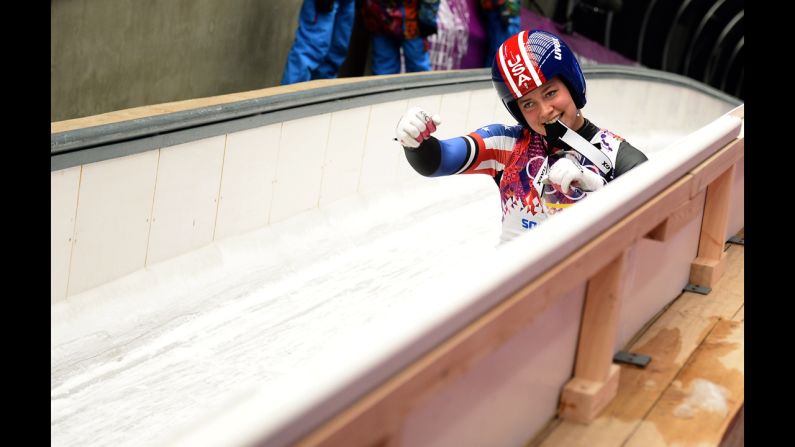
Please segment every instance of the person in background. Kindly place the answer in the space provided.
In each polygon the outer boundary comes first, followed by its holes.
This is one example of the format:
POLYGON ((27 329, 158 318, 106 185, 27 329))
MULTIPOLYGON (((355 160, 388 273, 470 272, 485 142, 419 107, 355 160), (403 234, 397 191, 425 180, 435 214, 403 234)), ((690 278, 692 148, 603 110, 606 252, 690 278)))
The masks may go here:
POLYGON ((292 47, 288 55, 281 82, 282 85, 318 79, 325 79, 336 78, 340 67, 346 58, 355 16, 355 0, 304 0, 299 14, 298 27, 292 47))
POLYGON ((462 68, 462 60, 469 48, 470 26, 470 11, 466 0, 441 0, 437 17, 438 30, 435 34, 428 37, 430 58, 431 65, 433 70, 450 70, 462 68))
POLYGON ((520 30, 520 0, 479 0, 485 23, 485 27, 488 39, 486 57, 483 67, 490 67, 497 51, 498 47, 510 36, 517 34, 520 30))
POLYGON ((521 32, 508 38, 498 49, 492 68, 492 83, 501 101, 517 123, 512 125, 494 124, 483 126, 464 136, 440 140, 431 135, 441 123, 441 118, 416 107, 409 109, 400 119, 396 128, 396 139, 402 145, 408 162, 421 175, 431 177, 461 174, 483 174, 491 176, 498 186, 502 204, 502 240, 506 241, 546 221, 549 217, 582 199, 647 160, 646 156, 622 137, 589 121, 580 113, 586 102, 586 83, 577 59, 566 43, 556 35, 539 30, 521 32))
POLYGON ((366 28, 372 35, 372 55, 371 70, 374 75, 395 74, 402 72, 401 49, 403 53, 403 64, 406 72, 431 71, 431 65, 426 38, 437 32, 437 17, 439 6, 439 0, 362 0, 361 15, 366 28))

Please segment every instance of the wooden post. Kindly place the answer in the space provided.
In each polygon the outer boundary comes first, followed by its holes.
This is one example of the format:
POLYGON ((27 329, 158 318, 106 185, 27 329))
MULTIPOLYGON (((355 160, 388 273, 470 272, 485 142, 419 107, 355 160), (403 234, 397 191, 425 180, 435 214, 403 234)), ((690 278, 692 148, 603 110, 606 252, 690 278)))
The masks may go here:
POLYGON ((711 288, 722 275, 726 265, 726 256, 724 250, 728 220, 731 191, 736 167, 736 163, 714 180, 707 188, 700 236, 698 253, 691 266, 690 283, 711 288))
POLYGON ((617 332, 624 279, 624 273, 627 251, 623 252, 590 278, 587 287, 577 352, 574 376, 563 388, 559 412, 561 418, 584 423, 590 423, 617 393, 620 368, 612 363, 617 332))

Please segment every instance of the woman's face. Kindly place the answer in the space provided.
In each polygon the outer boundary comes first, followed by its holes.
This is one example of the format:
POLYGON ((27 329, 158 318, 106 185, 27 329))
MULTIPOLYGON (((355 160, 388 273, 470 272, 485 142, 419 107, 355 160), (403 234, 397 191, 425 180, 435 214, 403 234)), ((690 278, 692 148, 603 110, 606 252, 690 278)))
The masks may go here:
POLYGON ((554 77, 553 79, 545 83, 540 87, 528 93, 517 100, 518 107, 531 129, 540 134, 546 136, 546 131, 543 123, 550 123, 558 119, 569 128, 577 130, 584 124, 584 118, 578 112, 568 89, 558 77, 554 77))

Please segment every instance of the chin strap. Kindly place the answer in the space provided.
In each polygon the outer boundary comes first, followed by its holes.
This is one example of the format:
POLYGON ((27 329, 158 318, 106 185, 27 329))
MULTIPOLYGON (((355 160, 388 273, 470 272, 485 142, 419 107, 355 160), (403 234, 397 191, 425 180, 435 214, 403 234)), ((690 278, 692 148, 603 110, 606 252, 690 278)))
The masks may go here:
POLYGON ((565 125, 560 120, 556 120, 553 124, 544 124, 547 136, 551 141, 558 139, 569 146, 592 162, 602 173, 606 175, 614 168, 608 156, 593 145, 580 135, 565 125))

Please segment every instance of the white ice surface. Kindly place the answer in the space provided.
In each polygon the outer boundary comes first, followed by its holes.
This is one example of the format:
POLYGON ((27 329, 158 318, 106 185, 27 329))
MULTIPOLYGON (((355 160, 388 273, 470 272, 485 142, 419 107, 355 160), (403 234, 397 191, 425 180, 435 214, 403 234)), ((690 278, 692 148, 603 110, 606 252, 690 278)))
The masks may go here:
POLYGON ((486 176, 463 176, 419 182, 419 186, 390 190, 372 197, 354 197, 301 215, 272 227, 224 242, 159 265, 52 306, 51 375, 51 434, 53 446, 133 446, 163 444, 178 429, 267 383, 297 371, 314 356, 336 350, 345 353, 343 342, 361 331, 361 340, 367 341, 365 327, 385 320, 413 291, 431 282, 440 267, 448 271, 471 256, 495 251, 499 240, 500 214, 496 185, 486 176))

